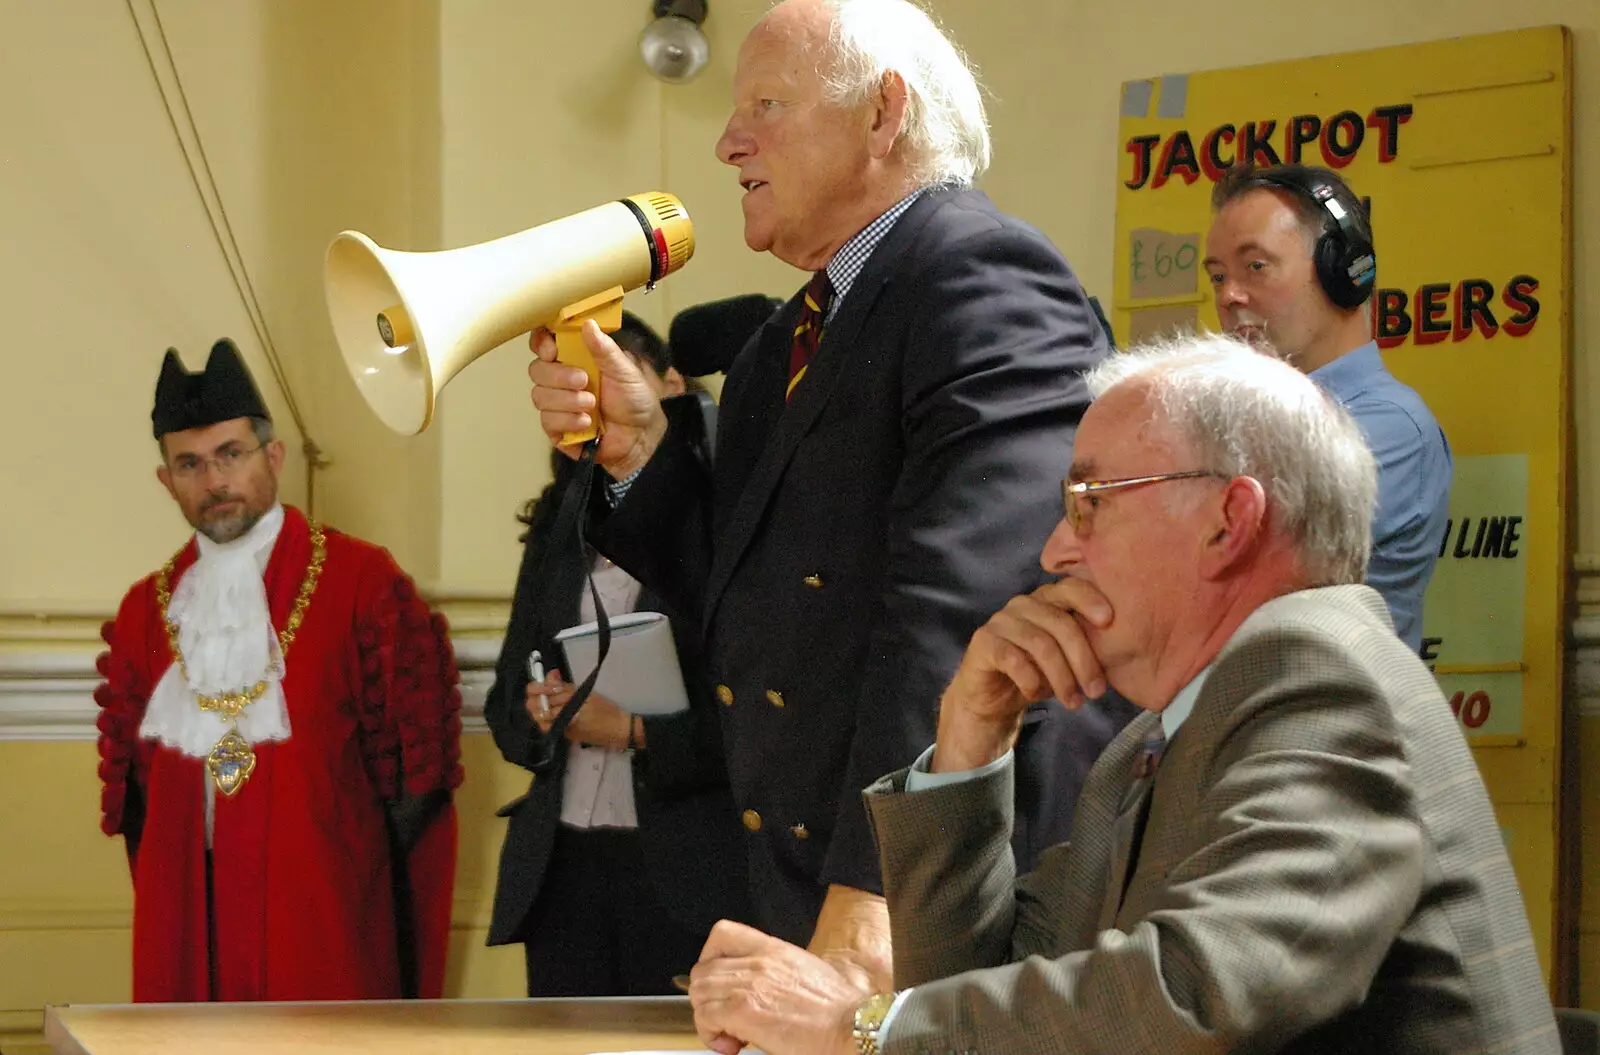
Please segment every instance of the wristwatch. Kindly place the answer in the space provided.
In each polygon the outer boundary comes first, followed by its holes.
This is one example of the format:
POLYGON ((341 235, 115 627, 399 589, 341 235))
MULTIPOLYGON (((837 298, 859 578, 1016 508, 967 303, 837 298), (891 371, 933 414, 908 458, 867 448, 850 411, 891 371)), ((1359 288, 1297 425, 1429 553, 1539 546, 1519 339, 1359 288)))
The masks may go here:
POLYGON ((898 994, 891 992, 874 994, 858 1007, 855 1013, 852 1034, 858 1055, 879 1055, 879 1031, 898 994))

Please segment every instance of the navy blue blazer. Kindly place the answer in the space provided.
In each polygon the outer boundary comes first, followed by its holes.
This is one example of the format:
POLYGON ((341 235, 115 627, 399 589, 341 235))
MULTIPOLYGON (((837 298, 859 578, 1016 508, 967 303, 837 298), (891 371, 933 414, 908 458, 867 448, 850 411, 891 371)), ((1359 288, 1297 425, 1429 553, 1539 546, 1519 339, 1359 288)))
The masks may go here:
MULTIPOLYGON (((860 792, 879 776, 905 766, 933 740, 938 700, 975 629, 1011 597, 1043 582, 1039 552, 1061 515, 1060 481, 1069 469, 1074 430, 1090 399, 1082 375, 1110 351, 1102 327, 1065 259, 1042 233, 998 211, 980 191, 933 189, 914 202, 877 247, 825 330, 807 375, 785 402, 789 344, 800 306, 798 294, 754 336, 732 364, 722 393, 714 469, 697 452, 697 418, 683 408, 670 408, 668 436, 615 511, 598 510, 591 528, 595 545, 699 624, 716 683, 730 778, 743 827, 754 907, 761 927, 792 942, 807 942, 829 883, 880 891, 879 862, 860 792)), ((1125 705, 1069 713, 1052 704, 1031 713, 1020 762, 1023 861, 1068 830, 1082 774, 1127 717, 1125 705)))

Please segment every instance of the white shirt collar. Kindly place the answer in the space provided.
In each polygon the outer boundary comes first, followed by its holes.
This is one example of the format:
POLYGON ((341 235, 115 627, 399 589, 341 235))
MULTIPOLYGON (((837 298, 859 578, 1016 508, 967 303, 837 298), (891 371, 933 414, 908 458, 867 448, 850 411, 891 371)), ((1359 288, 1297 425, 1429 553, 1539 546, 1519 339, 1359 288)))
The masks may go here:
POLYGON ((1160 717, 1164 736, 1169 742, 1191 713, 1197 698, 1213 667, 1209 664, 1188 683, 1160 713, 1160 717))

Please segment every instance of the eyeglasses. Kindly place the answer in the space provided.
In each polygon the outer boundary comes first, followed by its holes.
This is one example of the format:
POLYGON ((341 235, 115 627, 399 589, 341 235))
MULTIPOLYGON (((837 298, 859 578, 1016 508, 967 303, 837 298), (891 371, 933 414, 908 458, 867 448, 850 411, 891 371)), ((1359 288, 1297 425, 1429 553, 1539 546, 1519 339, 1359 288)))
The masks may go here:
POLYGON ((215 464, 219 472, 225 476, 230 475, 251 455, 263 449, 262 445, 247 449, 229 446, 212 456, 179 455, 170 465, 170 471, 174 476, 185 479, 196 478, 203 475, 209 465, 215 464))
POLYGON ((1194 470, 1180 472, 1098 481, 1073 482, 1066 480, 1062 481, 1063 501, 1065 517, 1075 534, 1081 537, 1086 536, 1092 524, 1093 514, 1098 505, 1093 496, 1100 492, 1147 484, 1183 479, 1210 477, 1226 479, 1227 475, 1211 470, 1194 470))

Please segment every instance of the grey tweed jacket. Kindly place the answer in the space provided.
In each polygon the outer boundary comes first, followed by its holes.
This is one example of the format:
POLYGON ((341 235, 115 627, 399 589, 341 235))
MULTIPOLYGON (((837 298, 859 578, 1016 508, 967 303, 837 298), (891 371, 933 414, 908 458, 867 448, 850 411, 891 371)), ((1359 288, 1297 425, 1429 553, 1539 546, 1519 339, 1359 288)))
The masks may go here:
POLYGON ((1009 848, 1011 772, 906 795, 902 770, 867 789, 891 915, 897 985, 917 987, 900 1005, 886 1038, 885 1053, 1263 1052, 1560 1053, 1558 1035, 1519 892, 1476 765, 1430 672, 1396 637, 1381 597, 1363 585, 1301 591, 1275 600, 1253 613, 1219 655, 1189 717, 1171 741, 1147 793, 1127 808, 1147 811, 1132 870, 1113 850, 1136 751, 1158 715, 1142 714, 1108 747, 1087 780, 1068 842, 1044 852, 1034 873, 1017 880, 1009 848))

